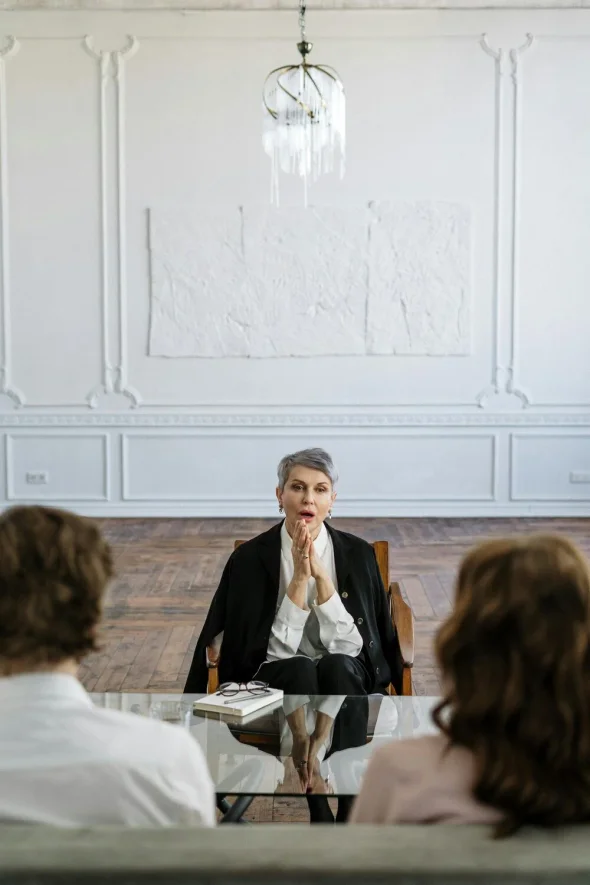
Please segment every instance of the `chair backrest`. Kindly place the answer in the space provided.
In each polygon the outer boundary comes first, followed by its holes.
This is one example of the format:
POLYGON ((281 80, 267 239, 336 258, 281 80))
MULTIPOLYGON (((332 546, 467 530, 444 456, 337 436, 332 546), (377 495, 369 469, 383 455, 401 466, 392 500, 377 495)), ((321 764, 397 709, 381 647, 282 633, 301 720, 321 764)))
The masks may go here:
POLYGON ((386 541, 375 541, 372 545, 374 549, 383 584, 387 592, 389 592, 389 543, 386 541))
MULTIPOLYGON (((383 584, 387 592, 389 592, 389 545, 387 541, 375 541, 372 545, 374 549, 383 584)), ((244 541, 243 539, 234 541, 234 549, 237 549, 244 541)))

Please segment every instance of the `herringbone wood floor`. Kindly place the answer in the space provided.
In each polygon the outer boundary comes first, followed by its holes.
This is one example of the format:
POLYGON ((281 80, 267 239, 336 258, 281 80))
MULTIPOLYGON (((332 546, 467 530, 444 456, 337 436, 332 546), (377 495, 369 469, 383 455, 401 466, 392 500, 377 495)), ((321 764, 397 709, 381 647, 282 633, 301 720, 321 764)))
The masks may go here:
MULTIPOLYGON (((248 519, 124 519, 102 521, 102 527, 115 549, 117 577, 112 587, 103 630, 104 650, 88 659, 81 669, 81 679, 89 691, 175 691, 183 688, 196 641, 225 562, 236 538, 250 538, 271 526, 272 520, 248 519)), ((536 531, 565 533, 590 554, 590 520, 578 519, 343 519, 334 521, 334 526, 372 540, 387 539, 390 544, 391 580, 399 580, 416 618, 416 656, 414 674, 416 694, 438 695, 440 686, 432 655, 432 635, 450 607, 455 570, 465 550, 486 537, 536 531)), ((250 821, 280 822, 309 820, 304 798, 257 798, 246 815, 250 821)))
MULTIPOLYGON (((101 521, 104 532, 115 548, 117 576, 111 590, 103 632, 104 651, 88 659, 82 668, 82 682, 90 691, 175 691, 183 688, 197 638, 224 564, 236 538, 249 538, 272 526, 272 520, 249 519, 115 519, 101 521)), ((414 672, 415 693, 430 695, 439 693, 439 683, 432 656, 432 635, 450 606, 455 571, 463 553, 477 541, 490 536, 536 531, 556 531, 570 536, 590 555, 590 519, 389 519, 334 519, 334 526, 371 540, 389 540, 391 579, 399 581, 416 617, 416 656, 414 672)))

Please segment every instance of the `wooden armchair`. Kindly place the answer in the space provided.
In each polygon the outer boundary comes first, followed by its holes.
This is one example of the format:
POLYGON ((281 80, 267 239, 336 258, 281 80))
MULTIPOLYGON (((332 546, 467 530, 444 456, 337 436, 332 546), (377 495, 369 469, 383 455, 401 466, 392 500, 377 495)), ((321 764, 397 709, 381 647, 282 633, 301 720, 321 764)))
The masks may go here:
MULTIPOLYGON (((412 670, 414 659, 414 621, 411 608, 404 600, 397 582, 389 583, 389 545, 387 541, 375 541, 373 545, 384 586, 388 589, 389 608, 399 644, 403 663, 402 695, 409 696, 413 695, 412 684, 412 670)), ((219 683, 217 665, 208 664, 208 692, 212 693, 217 690, 219 683)), ((389 685, 389 694, 396 694, 394 687, 389 685)), ((236 549, 243 541, 237 540, 234 545, 236 549)))

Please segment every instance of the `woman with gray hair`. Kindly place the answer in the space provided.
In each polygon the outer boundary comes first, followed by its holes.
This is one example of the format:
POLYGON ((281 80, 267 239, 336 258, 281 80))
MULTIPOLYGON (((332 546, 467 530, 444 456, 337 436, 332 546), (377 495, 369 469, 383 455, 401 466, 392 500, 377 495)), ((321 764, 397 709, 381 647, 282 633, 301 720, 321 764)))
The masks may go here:
MULTIPOLYGON (((337 473, 329 453, 314 447, 283 457, 278 467, 277 501, 284 519, 266 532, 239 546, 228 560, 197 644, 184 693, 207 692, 208 664, 218 665, 219 681, 245 683, 255 678, 285 692, 284 711, 292 737, 292 757, 305 793, 318 778, 321 758, 347 747, 365 744, 368 702, 363 716, 344 703, 344 697, 386 692, 390 682, 401 695, 403 665, 373 547, 356 536, 326 526, 336 499, 337 473), (309 714, 315 723, 310 734, 309 714)), ((334 820, 325 796, 307 796, 313 822, 334 820)), ((345 821, 351 801, 340 797, 337 821, 345 821)))
POLYGON ((357 537, 325 525, 336 499, 337 472, 329 454, 320 448, 311 448, 283 457, 278 467, 277 501, 284 519, 268 531, 241 545, 229 558, 199 638, 185 688, 185 693, 207 692, 207 663, 218 663, 220 682, 247 682, 255 677, 291 695, 362 695, 374 692, 385 693, 390 681, 400 695, 403 664, 388 608, 387 599, 372 545, 357 537))

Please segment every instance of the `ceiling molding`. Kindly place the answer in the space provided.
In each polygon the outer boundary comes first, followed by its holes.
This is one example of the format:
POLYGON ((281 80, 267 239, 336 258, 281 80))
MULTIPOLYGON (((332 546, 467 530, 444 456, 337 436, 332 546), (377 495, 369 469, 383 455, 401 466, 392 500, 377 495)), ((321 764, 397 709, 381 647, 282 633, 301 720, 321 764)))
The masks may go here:
MULTIPOLYGON (((0 0, 0 10, 7 11, 53 10, 70 11, 216 11, 239 10, 243 11, 294 10, 298 8, 298 0, 0 0)), ((311 6, 315 10, 409 10, 432 9, 481 10, 490 9, 590 9, 590 0, 312 0, 311 6)))

